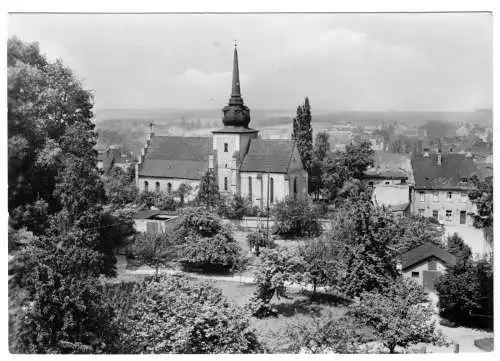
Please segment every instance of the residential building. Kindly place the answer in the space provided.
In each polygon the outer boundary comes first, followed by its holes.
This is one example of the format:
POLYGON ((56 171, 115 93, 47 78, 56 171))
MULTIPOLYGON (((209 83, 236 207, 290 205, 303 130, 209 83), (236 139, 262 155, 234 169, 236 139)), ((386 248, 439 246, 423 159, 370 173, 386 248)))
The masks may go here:
POLYGON ((235 47, 233 62, 232 93, 228 105, 223 108, 223 127, 212 132, 212 137, 176 137, 155 135, 152 127, 148 135, 137 166, 136 181, 140 191, 160 191, 173 192, 183 183, 189 183, 194 191, 186 199, 194 197, 202 177, 209 168, 215 172, 220 193, 224 196, 237 194, 250 199, 253 204, 263 208, 291 195, 302 198, 307 195, 308 176, 301 161, 296 142, 292 140, 260 139, 258 130, 249 128, 250 118, 250 109, 244 105, 240 90, 238 55, 235 47))
POLYGON ((434 291, 434 286, 435 280, 445 272, 447 268, 456 264, 456 257, 437 245, 431 243, 427 243, 406 252, 399 257, 399 263, 398 265, 404 277, 410 278, 423 286, 428 291, 434 291))

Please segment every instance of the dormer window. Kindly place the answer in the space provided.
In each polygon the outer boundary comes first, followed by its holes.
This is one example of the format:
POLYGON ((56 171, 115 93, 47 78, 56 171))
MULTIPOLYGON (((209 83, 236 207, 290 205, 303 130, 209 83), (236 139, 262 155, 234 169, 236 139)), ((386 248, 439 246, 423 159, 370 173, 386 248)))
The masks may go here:
POLYGON ((467 177, 463 177, 462 179, 461 177, 461 182, 465 183, 469 182, 468 181, 467 177))
POLYGON ((228 152, 228 143, 224 143, 224 152, 228 152))

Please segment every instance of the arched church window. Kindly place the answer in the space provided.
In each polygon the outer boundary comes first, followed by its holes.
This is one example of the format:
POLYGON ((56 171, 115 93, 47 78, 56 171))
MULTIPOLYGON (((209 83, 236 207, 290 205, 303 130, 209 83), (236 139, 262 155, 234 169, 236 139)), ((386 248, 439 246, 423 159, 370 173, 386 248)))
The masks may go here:
POLYGON ((298 190, 297 187, 297 179, 295 176, 293 183, 293 192, 294 198, 296 198, 298 190))
POLYGON ((250 200, 252 200, 252 178, 250 175, 248 178, 248 192, 250 200))
POLYGON ((155 188, 156 192, 160 192, 160 182, 157 181, 155 184, 155 188))
POLYGON ((146 181, 144 181, 144 192, 148 192, 148 182, 146 181))
POLYGON ((227 191, 228 189, 228 178, 226 177, 224 177, 224 190, 227 191))
POLYGON ((170 194, 171 194, 172 190, 172 185, 169 181, 169 183, 167 183, 167 193, 170 194))
POLYGON ((224 152, 228 152, 228 143, 226 143, 228 142, 224 143, 224 152))
POLYGON ((270 181, 270 203, 274 203, 274 180, 271 176, 270 181))

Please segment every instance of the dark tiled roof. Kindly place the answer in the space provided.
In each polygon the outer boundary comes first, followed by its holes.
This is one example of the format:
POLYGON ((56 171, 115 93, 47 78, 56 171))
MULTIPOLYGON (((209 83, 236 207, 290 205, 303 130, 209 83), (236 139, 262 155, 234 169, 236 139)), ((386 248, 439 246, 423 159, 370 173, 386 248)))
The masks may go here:
POLYGON ((368 170, 364 173, 367 178, 394 179, 409 178, 410 169, 408 169, 410 164, 408 155, 395 153, 383 152, 375 152, 374 157, 374 167, 368 170))
POLYGON ((250 145, 248 152, 243 160, 240 170, 244 172, 260 172, 287 173, 295 145, 295 141, 291 140, 252 139, 250 145))
POLYGON ((368 170, 364 172, 364 174, 366 178, 370 178, 391 179, 399 179, 403 178, 408 179, 408 177, 407 173, 400 169, 384 168, 373 168, 368 170))
POLYGON ((212 131, 212 133, 256 133, 259 131, 251 128, 238 127, 230 126, 226 126, 222 128, 217 130, 212 131))
POLYGON ((417 156, 412 159, 412 164, 415 181, 415 189, 469 189, 473 186, 469 183, 465 183, 461 182, 462 178, 468 178, 474 174, 480 176, 480 171, 478 167, 472 159, 467 157, 463 154, 442 154, 441 166, 437 164, 437 154, 431 154, 427 157, 423 156, 417 156))
POLYGON ((139 172, 139 176, 188 179, 200 179, 208 169, 208 157, 212 150, 212 139, 208 137, 182 137, 160 136, 153 137, 144 162, 141 166, 139 172))
POLYGON ((435 257, 439 259, 449 266, 452 266, 456 264, 456 257, 440 247, 431 243, 425 243, 425 244, 410 250, 400 256, 401 265, 403 270, 414 265, 419 263, 431 257, 435 257))

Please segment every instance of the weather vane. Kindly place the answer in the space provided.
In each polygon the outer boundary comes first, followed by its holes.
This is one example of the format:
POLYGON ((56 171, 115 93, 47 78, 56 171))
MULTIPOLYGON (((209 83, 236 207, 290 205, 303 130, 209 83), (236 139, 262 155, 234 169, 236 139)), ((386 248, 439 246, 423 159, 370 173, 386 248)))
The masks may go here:
POLYGON ((237 45, 237 41, 238 40, 234 39, 234 46, 236 49, 237 45))

